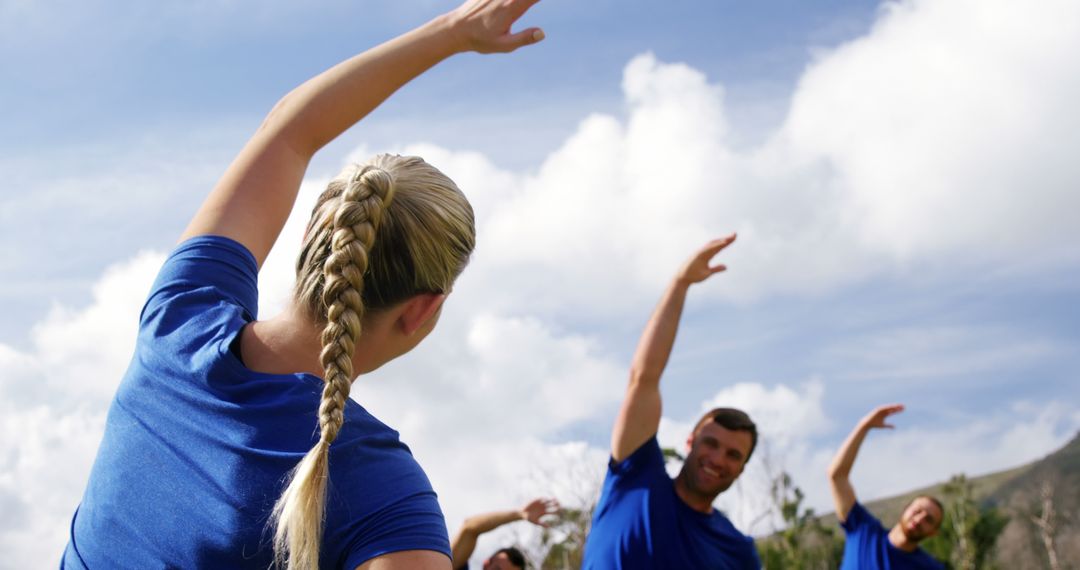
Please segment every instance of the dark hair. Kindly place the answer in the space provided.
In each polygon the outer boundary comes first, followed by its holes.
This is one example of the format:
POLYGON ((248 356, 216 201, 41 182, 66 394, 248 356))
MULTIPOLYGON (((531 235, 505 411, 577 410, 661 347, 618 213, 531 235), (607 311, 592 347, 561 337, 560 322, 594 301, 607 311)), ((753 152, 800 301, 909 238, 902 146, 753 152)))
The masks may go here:
POLYGON ((492 558, 504 552, 511 563, 520 568, 525 569, 526 567, 526 561, 522 552, 515 547, 506 547, 495 552, 492 556, 492 558))
POLYGON ((758 437, 756 425, 745 412, 732 408, 715 408, 703 415, 696 425, 693 432, 695 436, 706 423, 712 421, 728 430, 737 431, 744 431, 749 433, 751 437, 751 445, 744 462, 745 463, 749 460, 757 444, 758 437))

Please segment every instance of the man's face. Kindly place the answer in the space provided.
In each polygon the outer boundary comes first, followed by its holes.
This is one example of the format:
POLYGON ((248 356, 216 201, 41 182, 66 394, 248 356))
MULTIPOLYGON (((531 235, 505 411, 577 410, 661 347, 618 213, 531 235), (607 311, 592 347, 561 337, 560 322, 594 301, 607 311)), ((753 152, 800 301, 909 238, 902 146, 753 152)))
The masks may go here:
POLYGON ((483 564, 483 570, 523 570, 518 566, 514 565, 511 561, 508 555, 504 552, 499 552, 485 561, 483 564))
POLYGON ((753 442, 750 432, 739 430, 730 430, 714 422, 708 422, 688 441, 689 451, 683 467, 683 473, 688 489, 700 495, 714 497, 729 488, 742 472, 753 442))
POLYGON ((918 542, 937 533, 943 518, 943 514, 937 504, 927 497, 918 497, 907 506, 901 516, 899 524, 904 535, 912 542, 918 542))

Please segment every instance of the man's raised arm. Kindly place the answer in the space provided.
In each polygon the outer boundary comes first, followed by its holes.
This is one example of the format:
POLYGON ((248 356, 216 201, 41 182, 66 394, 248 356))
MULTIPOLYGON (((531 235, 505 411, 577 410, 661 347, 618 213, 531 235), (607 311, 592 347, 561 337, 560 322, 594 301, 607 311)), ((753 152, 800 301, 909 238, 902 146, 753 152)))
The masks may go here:
POLYGON ((611 444, 612 459, 622 461, 657 433, 662 410, 659 383, 674 343, 687 292, 690 286, 726 269, 723 264, 710 265, 711 259, 736 239, 733 234, 725 238, 711 241, 700 249, 679 271, 669 286, 643 332, 633 359, 627 392, 613 429, 611 444))
POLYGON ((879 428, 892 429, 892 425, 885 422, 888 416, 904 411, 903 405, 897 404, 891 404, 878 407, 863 418, 849 435, 834 458, 829 468, 829 478, 837 516, 840 522, 845 522, 856 500, 855 492, 850 482, 850 473, 857 455, 865 437, 870 429, 879 428))

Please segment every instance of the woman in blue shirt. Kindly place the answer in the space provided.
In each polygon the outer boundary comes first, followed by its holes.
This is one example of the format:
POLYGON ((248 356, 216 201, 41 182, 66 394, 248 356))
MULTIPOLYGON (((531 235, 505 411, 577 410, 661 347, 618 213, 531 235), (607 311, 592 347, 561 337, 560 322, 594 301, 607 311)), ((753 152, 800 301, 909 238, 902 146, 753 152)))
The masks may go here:
POLYGON ((543 39, 539 28, 511 33, 511 26, 536 0, 471 0, 459 8, 397 38, 343 62, 297 87, 278 102, 211 192, 161 270, 141 315, 135 354, 110 409, 105 433, 84 497, 74 517, 62 567, 81 568, 265 568, 273 563, 290 569, 335 568, 450 568, 450 550, 444 520, 429 482, 397 434, 348 398, 353 379, 414 348, 435 326, 442 303, 471 254, 475 238, 471 206, 450 179, 418 158, 383 155, 346 169, 318 199, 305 234, 292 302, 280 316, 257 320, 257 273, 290 213, 311 156, 375 108, 401 86, 450 55, 464 51, 508 52, 543 39))

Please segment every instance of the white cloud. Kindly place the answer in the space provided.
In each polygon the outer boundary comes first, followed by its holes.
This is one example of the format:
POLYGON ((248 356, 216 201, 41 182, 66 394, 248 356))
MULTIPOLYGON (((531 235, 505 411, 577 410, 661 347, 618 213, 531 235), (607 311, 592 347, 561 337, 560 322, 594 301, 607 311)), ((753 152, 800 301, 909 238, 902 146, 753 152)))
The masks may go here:
POLYGON ((23 353, 0 344, 0 463, 0 503, 9 515, 0 526, 0 544, 13 568, 40 566, 42 560, 58 560, 66 542, 69 521, 81 496, 103 430, 106 410, 133 350, 139 311, 163 257, 153 253, 142 253, 127 262, 109 268, 93 289, 93 304, 82 310, 57 305, 45 320, 33 329, 31 350, 23 353))
POLYGON ((1080 49, 1080 6, 1074 2, 1050 0, 1022 7, 1011 2, 962 0, 935 3, 923 0, 888 4, 870 34, 821 57, 804 75, 795 94, 789 119, 779 138, 808 155, 831 162, 845 189, 845 216, 858 225, 860 242, 909 259, 962 253, 985 261, 1020 251, 1052 247, 1056 239, 1076 236, 1070 213, 1080 206, 1075 188, 1080 172, 1071 152, 1080 140, 1080 115, 1072 102, 1080 95, 1080 61, 1071 55, 1080 49))

